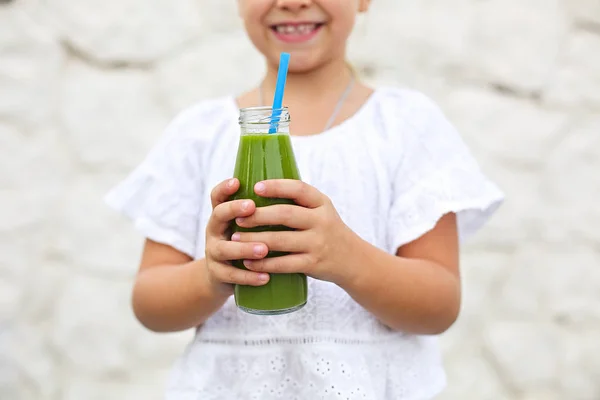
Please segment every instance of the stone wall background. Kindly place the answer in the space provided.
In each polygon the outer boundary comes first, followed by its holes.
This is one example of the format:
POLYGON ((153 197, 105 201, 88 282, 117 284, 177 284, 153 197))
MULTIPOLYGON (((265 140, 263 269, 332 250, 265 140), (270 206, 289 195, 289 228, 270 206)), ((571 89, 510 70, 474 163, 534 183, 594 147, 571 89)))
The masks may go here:
MULTIPOLYGON (((233 0, 109 0, 7 0, 0 2, 0 398, 4 400, 160 399, 166 371, 191 334, 161 336, 146 332, 135 321, 129 308, 129 292, 142 241, 128 223, 104 206, 100 196, 139 162, 176 111, 195 100, 245 89, 258 81, 263 65, 240 29, 233 0)), ((439 102, 464 135, 485 170, 507 192, 508 201, 487 228, 464 251, 465 304, 460 322, 442 338, 451 385, 439 399, 600 400, 600 176, 600 2, 596 0, 375 0, 372 12, 361 21, 352 43, 351 60, 370 83, 404 85, 422 90, 439 102)))

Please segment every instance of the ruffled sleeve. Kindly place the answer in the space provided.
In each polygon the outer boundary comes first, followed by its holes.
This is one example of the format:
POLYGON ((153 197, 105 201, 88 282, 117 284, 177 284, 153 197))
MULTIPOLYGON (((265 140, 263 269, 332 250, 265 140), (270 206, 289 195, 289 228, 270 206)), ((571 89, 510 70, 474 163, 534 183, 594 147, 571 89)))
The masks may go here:
POLYGON ((164 134, 146 158, 128 177, 109 192, 105 198, 106 203, 132 220, 137 230, 147 238, 160 243, 166 244, 194 258, 198 233, 199 214, 206 196, 203 192, 202 166, 208 138, 204 136, 199 136, 199 132, 206 132, 206 123, 203 119, 205 103, 186 110, 176 117, 167 128, 164 134))
POLYGON ((399 128, 401 137, 399 153, 401 157, 393 172, 392 201, 388 228, 390 248, 394 253, 397 248, 418 238, 435 227, 440 218, 447 213, 456 213, 460 240, 464 240, 481 228, 503 201, 503 193, 483 173, 469 150, 456 130, 443 114, 437 105, 424 95, 410 91, 410 96, 404 95, 402 100, 411 104, 405 108, 406 113, 396 112, 395 118, 400 119, 399 128))

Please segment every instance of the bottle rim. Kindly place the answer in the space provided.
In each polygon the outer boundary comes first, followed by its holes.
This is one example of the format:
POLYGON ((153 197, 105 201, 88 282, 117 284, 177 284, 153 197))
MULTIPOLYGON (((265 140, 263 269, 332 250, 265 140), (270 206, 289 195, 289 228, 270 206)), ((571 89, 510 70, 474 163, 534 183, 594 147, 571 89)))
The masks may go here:
POLYGON ((251 125, 270 124, 273 120, 273 114, 275 113, 279 114, 275 118, 278 124, 286 124, 290 122, 290 116, 288 107, 283 107, 279 109, 274 109, 269 106, 258 106, 254 107, 240 108, 240 115, 238 121, 240 125, 251 125))

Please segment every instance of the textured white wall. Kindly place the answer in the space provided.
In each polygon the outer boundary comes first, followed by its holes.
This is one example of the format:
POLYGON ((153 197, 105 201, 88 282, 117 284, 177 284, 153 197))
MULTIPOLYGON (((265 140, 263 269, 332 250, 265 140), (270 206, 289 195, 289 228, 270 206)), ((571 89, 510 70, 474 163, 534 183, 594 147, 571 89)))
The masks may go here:
MULTIPOLYGON (((189 338, 189 333, 165 336, 150 334, 136 324, 129 307, 129 294, 141 243, 129 224, 104 206, 100 196, 138 163, 176 111, 195 100, 245 89, 258 81, 263 64, 241 32, 234 1, 218 0, 76 0, 16 0, 0 5, 0 399, 5 400, 160 399, 166 370, 189 338)), ((600 398, 600 212, 600 42, 600 2, 596 0, 375 0, 373 10, 357 28, 352 47, 352 62, 371 83, 413 86, 435 98, 462 132, 488 174, 507 192, 508 201, 491 224, 464 252, 465 307, 459 323, 442 338, 451 382, 441 400, 460 399, 596 400, 600 398)))

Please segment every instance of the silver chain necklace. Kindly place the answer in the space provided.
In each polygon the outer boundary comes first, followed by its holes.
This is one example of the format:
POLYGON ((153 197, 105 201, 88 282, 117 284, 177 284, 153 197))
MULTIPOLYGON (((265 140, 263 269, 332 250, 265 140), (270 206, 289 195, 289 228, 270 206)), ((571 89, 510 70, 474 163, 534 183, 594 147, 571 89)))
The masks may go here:
MULTIPOLYGON (((335 108, 326 125, 323 131, 329 130, 333 125, 341 109, 351 92, 355 84, 356 79, 354 74, 352 73, 350 81, 337 103, 335 108)), ((259 101, 262 106, 264 103, 264 96, 263 91, 264 93, 263 83, 261 83, 259 87, 259 101)))

